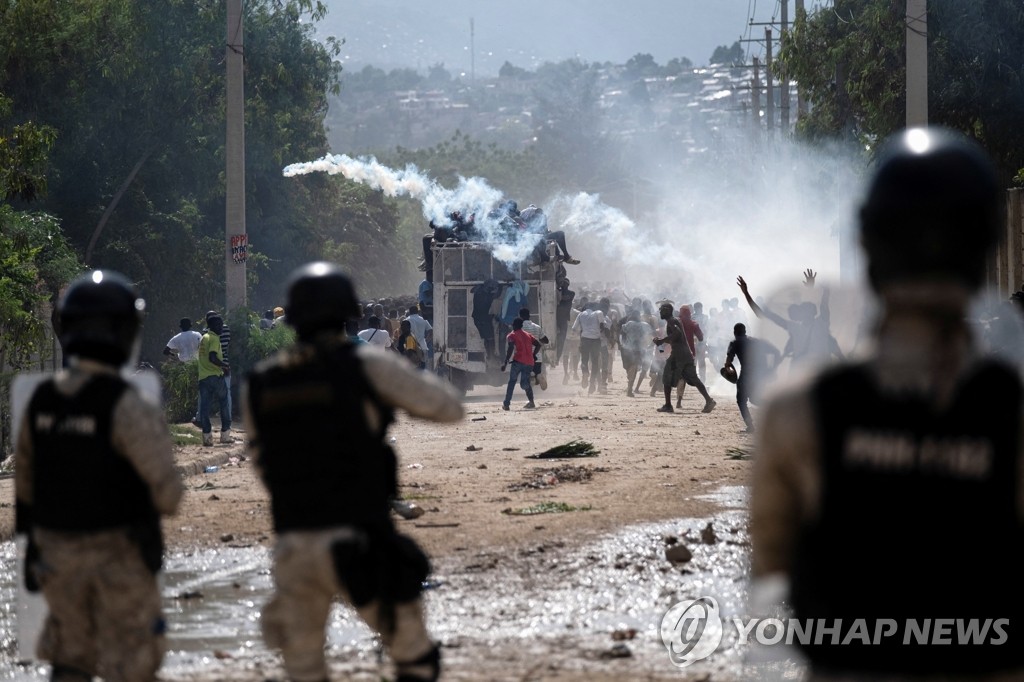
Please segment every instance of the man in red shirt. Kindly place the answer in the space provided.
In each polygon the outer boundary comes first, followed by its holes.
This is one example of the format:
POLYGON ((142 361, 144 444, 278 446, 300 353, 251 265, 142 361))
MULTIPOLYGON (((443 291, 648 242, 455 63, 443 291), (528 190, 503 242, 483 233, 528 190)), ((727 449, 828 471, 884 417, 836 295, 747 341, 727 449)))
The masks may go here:
MULTIPOLYGON (((695 365, 699 367, 702 360, 698 358, 698 349, 697 342, 704 342, 704 334, 698 322, 693 319, 690 305, 682 305, 679 311, 679 319, 683 327, 683 334, 691 353, 694 357, 695 365)), ((685 380, 679 382, 678 387, 676 408, 682 408, 681 402, 683 394, 686 384, 685 380)))
POLYGON ((523 318, 515 318, 512 323, 513 331, 507 335, 506 356, 500 370, 504 372, 511 359, 511 366, 505 398, 503 404, 503 410, 509 410, 512 396, 517 380, 525 391, 528 399, 525 409, 535 409, 533 390, 530 380, 533 371, 534 353, 539 351, 541 344, 535 337, 523 330, 523 318))

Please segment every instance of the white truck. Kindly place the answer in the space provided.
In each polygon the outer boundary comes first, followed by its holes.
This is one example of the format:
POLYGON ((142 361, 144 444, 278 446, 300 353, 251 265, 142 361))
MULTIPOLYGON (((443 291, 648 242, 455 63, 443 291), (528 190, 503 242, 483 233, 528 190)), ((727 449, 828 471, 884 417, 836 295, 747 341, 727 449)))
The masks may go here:
MULTIPOLYGON (((500 371, 505 351, 505 337, 512 328, 500 322, 504 300, 510 288, 525 289, 526 307, 531 311, 531 320, 540 325, 550 342, 542 348, 541 358, 547 371, 548 363, 554 361, 556 336, 556 309, 560 294, 556 287, 557 251, 554 244, 546 244, 549 261, 538 264, 531 259, 511 266, 495 258, 488 243, 450 241, 433 245, 433 357, 435 371, 461 390, 469 391, 476 385, 500 386, 507 383, 508 374, 500 371), (486 347, 481 329, 491 334, 490 350, 486 347), (488 287, 493 298, 476 288, 488 287), (489 299, 485 310, 479 309, 489 299)), ((513 317, 521 306, 507 314, 513 317)))

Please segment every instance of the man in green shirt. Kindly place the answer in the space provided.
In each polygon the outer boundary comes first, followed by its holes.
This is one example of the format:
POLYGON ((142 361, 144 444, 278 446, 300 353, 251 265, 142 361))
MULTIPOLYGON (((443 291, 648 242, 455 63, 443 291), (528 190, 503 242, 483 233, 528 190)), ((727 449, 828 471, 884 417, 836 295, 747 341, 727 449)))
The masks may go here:
POLYGON ((208 329, 200 341, 198 359, 198 370, 200 397, 200 422, 204 446, 213 446, 212 428, 209 411, 214 404, 218 405, 221 417, 221 443, 232 443, 233 439, 230 434, 231 424, 231 412, 227 382, 230 371, 228 364, 224 359, 221 345, 220 332, 223 328, 223 319, 218 314, 207 317, 208 329))

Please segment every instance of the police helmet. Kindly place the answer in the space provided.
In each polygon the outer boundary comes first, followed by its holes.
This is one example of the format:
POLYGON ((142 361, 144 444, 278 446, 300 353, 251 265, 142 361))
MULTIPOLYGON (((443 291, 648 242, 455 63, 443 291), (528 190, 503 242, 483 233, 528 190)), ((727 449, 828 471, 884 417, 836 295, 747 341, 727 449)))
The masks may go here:
POLYGON ((286 322, 295 328, 299 338, 308 338, 322 331, 342 331, 349 320, 360 316, 362 311, 350 280, 339 266, 326 262, 313 262, 297 268, 289 277, 287 287, 286 322))
POLYGON ((982 284, 988 255, 996 246, 1003 228, 1002 211, 1004 202, 994 166, 980 146, 962 135, 943 128, 912 128, 893 135, 884 147, 860 212, 861 240, 868 258, 868 276, 875 290, 893 282, 923 279, 957 281, 974 291, 982 284))
POLYGON ((65 355, 91 359, 117 366, 126 363, 132 354, 138 335, 145 304, 131 283, 121 274, 107 270, 95 270, 79 277, 72 282, 58 303, 59 339, 65 355))

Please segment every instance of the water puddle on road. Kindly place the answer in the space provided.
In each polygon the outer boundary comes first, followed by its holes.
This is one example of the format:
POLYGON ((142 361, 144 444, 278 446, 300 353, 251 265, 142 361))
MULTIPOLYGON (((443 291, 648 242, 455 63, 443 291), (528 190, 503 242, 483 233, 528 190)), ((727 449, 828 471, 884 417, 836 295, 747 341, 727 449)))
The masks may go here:
MULTIPOLYGON (((436 559, 425 598, 431 634, 445 644, 444 657, 450 671, 479 671, 480 679, 543 678, 545 670, 596 671, 624 677, 671 677, 681 672, 670 661, 659 631, 664 614, 675 603, 708 595, 717 601, 723 618, 744 616, 749 592, 749 544, 745 488, 726 488, 713 494, 725 510, 710 519, 690 519, 630 526, 579 547, 556 543, 436 559), (686 545, 694 555, 687 563, 671 564, 664 558, 667 538, 686 545), (701 535, 710 522, 716 541, 703 542, 701 535)), ((280 672, 279 656, 267 650, 261 639, 259 611, 271 594, 270 554, 265 548, 223 548, 168 556, 162 582, 170 648, 161 671, 161 680, 260 680, 280 672)), ((378 648, 374 635, 349 609, 339 605, 331 612, 327 653, 333 673, 379 680, 378 648)), ((46 680, 48 667, 18 664, 14 544, 0 544, 0 679, 46 680)), ((796 679, 794 666, 777 662, 760 666, 755 676, 747 664, 745 647, 727 639, 712 656, 686 670, 716 679, 796 679)))

